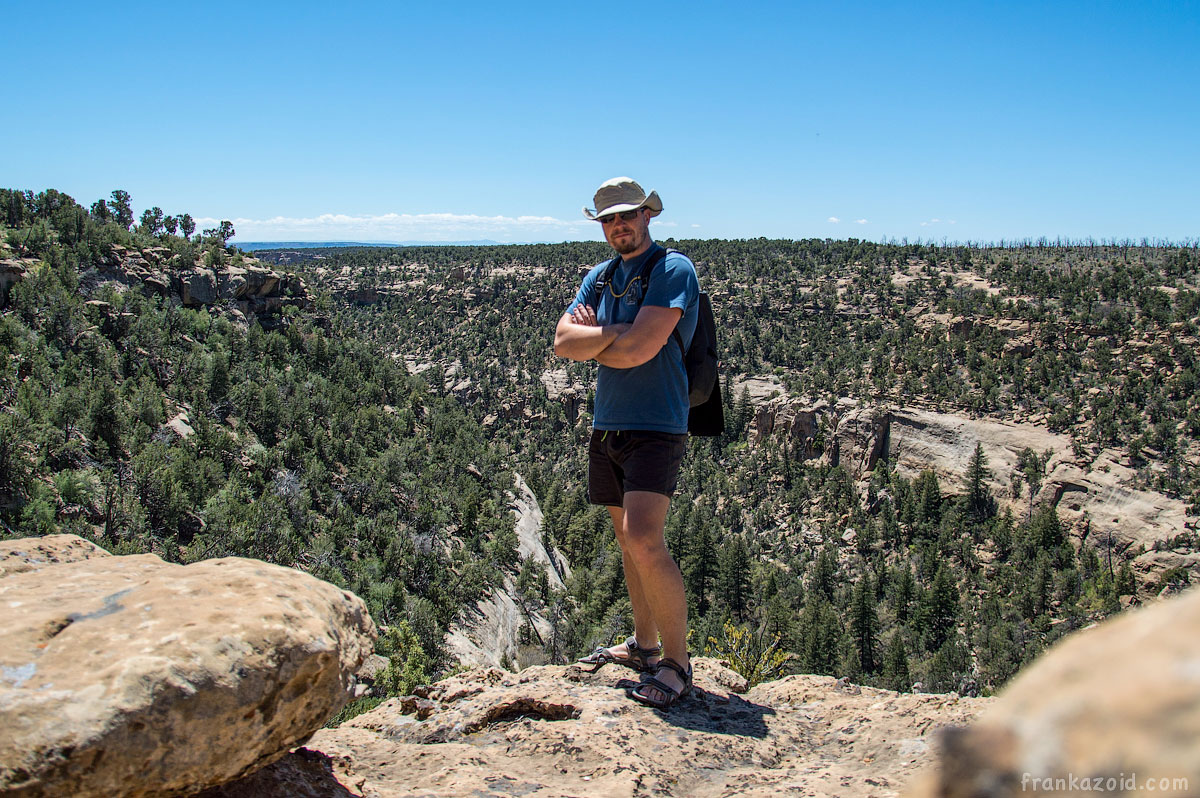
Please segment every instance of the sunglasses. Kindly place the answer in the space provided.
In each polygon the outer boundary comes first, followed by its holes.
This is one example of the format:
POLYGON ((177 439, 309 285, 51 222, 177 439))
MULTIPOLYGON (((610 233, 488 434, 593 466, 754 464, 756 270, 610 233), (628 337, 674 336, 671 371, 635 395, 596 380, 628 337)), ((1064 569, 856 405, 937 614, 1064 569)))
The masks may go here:
POLYGON ((603 225, 607 225, 614 221, 618 217, 623 221, 629 222, 637 219, 642 209, 636 209, 614 214, 598 217, 597 221, 603 225))

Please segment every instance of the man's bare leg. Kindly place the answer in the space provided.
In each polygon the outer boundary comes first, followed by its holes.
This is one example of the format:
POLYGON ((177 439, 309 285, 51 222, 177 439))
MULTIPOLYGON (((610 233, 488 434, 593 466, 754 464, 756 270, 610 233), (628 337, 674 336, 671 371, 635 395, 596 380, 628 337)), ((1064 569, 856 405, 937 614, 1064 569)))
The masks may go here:
MULTIPOLYGON (((617 506, 608 506, 618 543, 622 552, 623 569, 634 616, 634 634, 639 646, 646 649, 657 647, 659 631, 649 604, 646 599, 637 571, 633 566, 625 541, 624 520, 624 508, 617 506)), ((608 649, 614 656, 623 657, 628 655, 624 642, 608 649)), ((649 657, 650 661, 657 661, 658 657, 649 657)))
MULTIPOLYGON (((681 573, 666 547, 664 531, 670 500, 666 495, 643 491, 625 492, 621 527, 624 532, 617 535, 625 558, 627 579, 631 571, 636 573, 638 588, 662 639, 664 657, 669 657, 686 669, 689 663, 686 641, 687 613, 686 597, 681 573)), ((660 681, 678 690, 683 688, 683 680, 673 671, 664 667, 656 676, 660 681)), ((650 700, 663 700, 667 698, 657 689, 649 687, 642 690, 650 700)), ((630 580, 632 597, 634 583, 630 580)))

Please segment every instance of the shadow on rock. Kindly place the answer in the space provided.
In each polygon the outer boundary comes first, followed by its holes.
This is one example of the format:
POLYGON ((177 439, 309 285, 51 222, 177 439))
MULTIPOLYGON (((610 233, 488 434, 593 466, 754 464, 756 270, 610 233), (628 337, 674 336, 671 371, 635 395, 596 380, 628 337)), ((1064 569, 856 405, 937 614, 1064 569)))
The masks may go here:
POLYGON ((347 789, 334 774, 334 759, 320 752, 299 748, 275 763, 260 770, 249 776, 231 783, 196 794, 192 798, 361 798, 361 794, 347 789))
MULTIPOLYGON (((710 692, 696 685, 691 694, 666 710, 654 710, 667 724, 692 730, 764 739, 769 733, 766 716, 775 714, 775 710, 768 706, 751 702, 734 693, 726 694, 710 692)), ((617 685, 628 689, 634 687, 638 682, 624 678, 617 685)))

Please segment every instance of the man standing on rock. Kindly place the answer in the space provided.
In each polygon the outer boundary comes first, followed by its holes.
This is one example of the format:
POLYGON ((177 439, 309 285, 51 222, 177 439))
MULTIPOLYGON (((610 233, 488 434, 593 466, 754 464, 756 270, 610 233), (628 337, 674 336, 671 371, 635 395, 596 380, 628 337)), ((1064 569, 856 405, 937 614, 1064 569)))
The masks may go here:
POLYGON ((589 449, 589 501, 607 506, 623 556, 624 573, 634 616, 634 635, 615 647, 598 649, 580 662, 598 667, 611 662, 652 674, 629 693, 634 699, 664 709, 688 694, 692 683, 690 660, 686 645, 687 607, 681 572, 665 546, 664 526, 686 445, 689 408, 688 386, 683 357, 697 324, 700 291, 693 263, 680 253, 666 251, 649 237, 648 222, 664 208, 656 191, 647 196, 639 184, 625 176, 604 182, 594 195, 595 210, 584 208, 585 215, 601 224, 606 239, 620 258, 598 264, 587 273, 575 298, 556 325, 555 354, 577 361, 599 362, 593 431, 589 449))

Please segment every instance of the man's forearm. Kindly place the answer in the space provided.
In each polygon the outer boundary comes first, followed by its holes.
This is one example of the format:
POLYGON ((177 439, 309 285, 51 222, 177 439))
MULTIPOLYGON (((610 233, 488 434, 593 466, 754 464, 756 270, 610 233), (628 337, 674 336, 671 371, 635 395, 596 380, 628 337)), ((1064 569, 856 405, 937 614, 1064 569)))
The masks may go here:
POLYGON ((627 324, 596 326, 569 323, 560 326, 556 335, 554 350, 556 355, 577 361, 594 360, 631 326, 627 324))
POLYGON ((594 359, 600 364, 614 368, 630 368, 642 364, 645 360, 637 360, 637 354, 631 345, 627 331, 615 337, 605 348, 594 355, 594 359))
POLYGON ((655 357, 662 345, 656 343, 652 338, 632 332, 632 324, 629 328, 616 337, 608 346, 593 357, 600 364, 613 368, 626 369, 642 365, 655 357))

